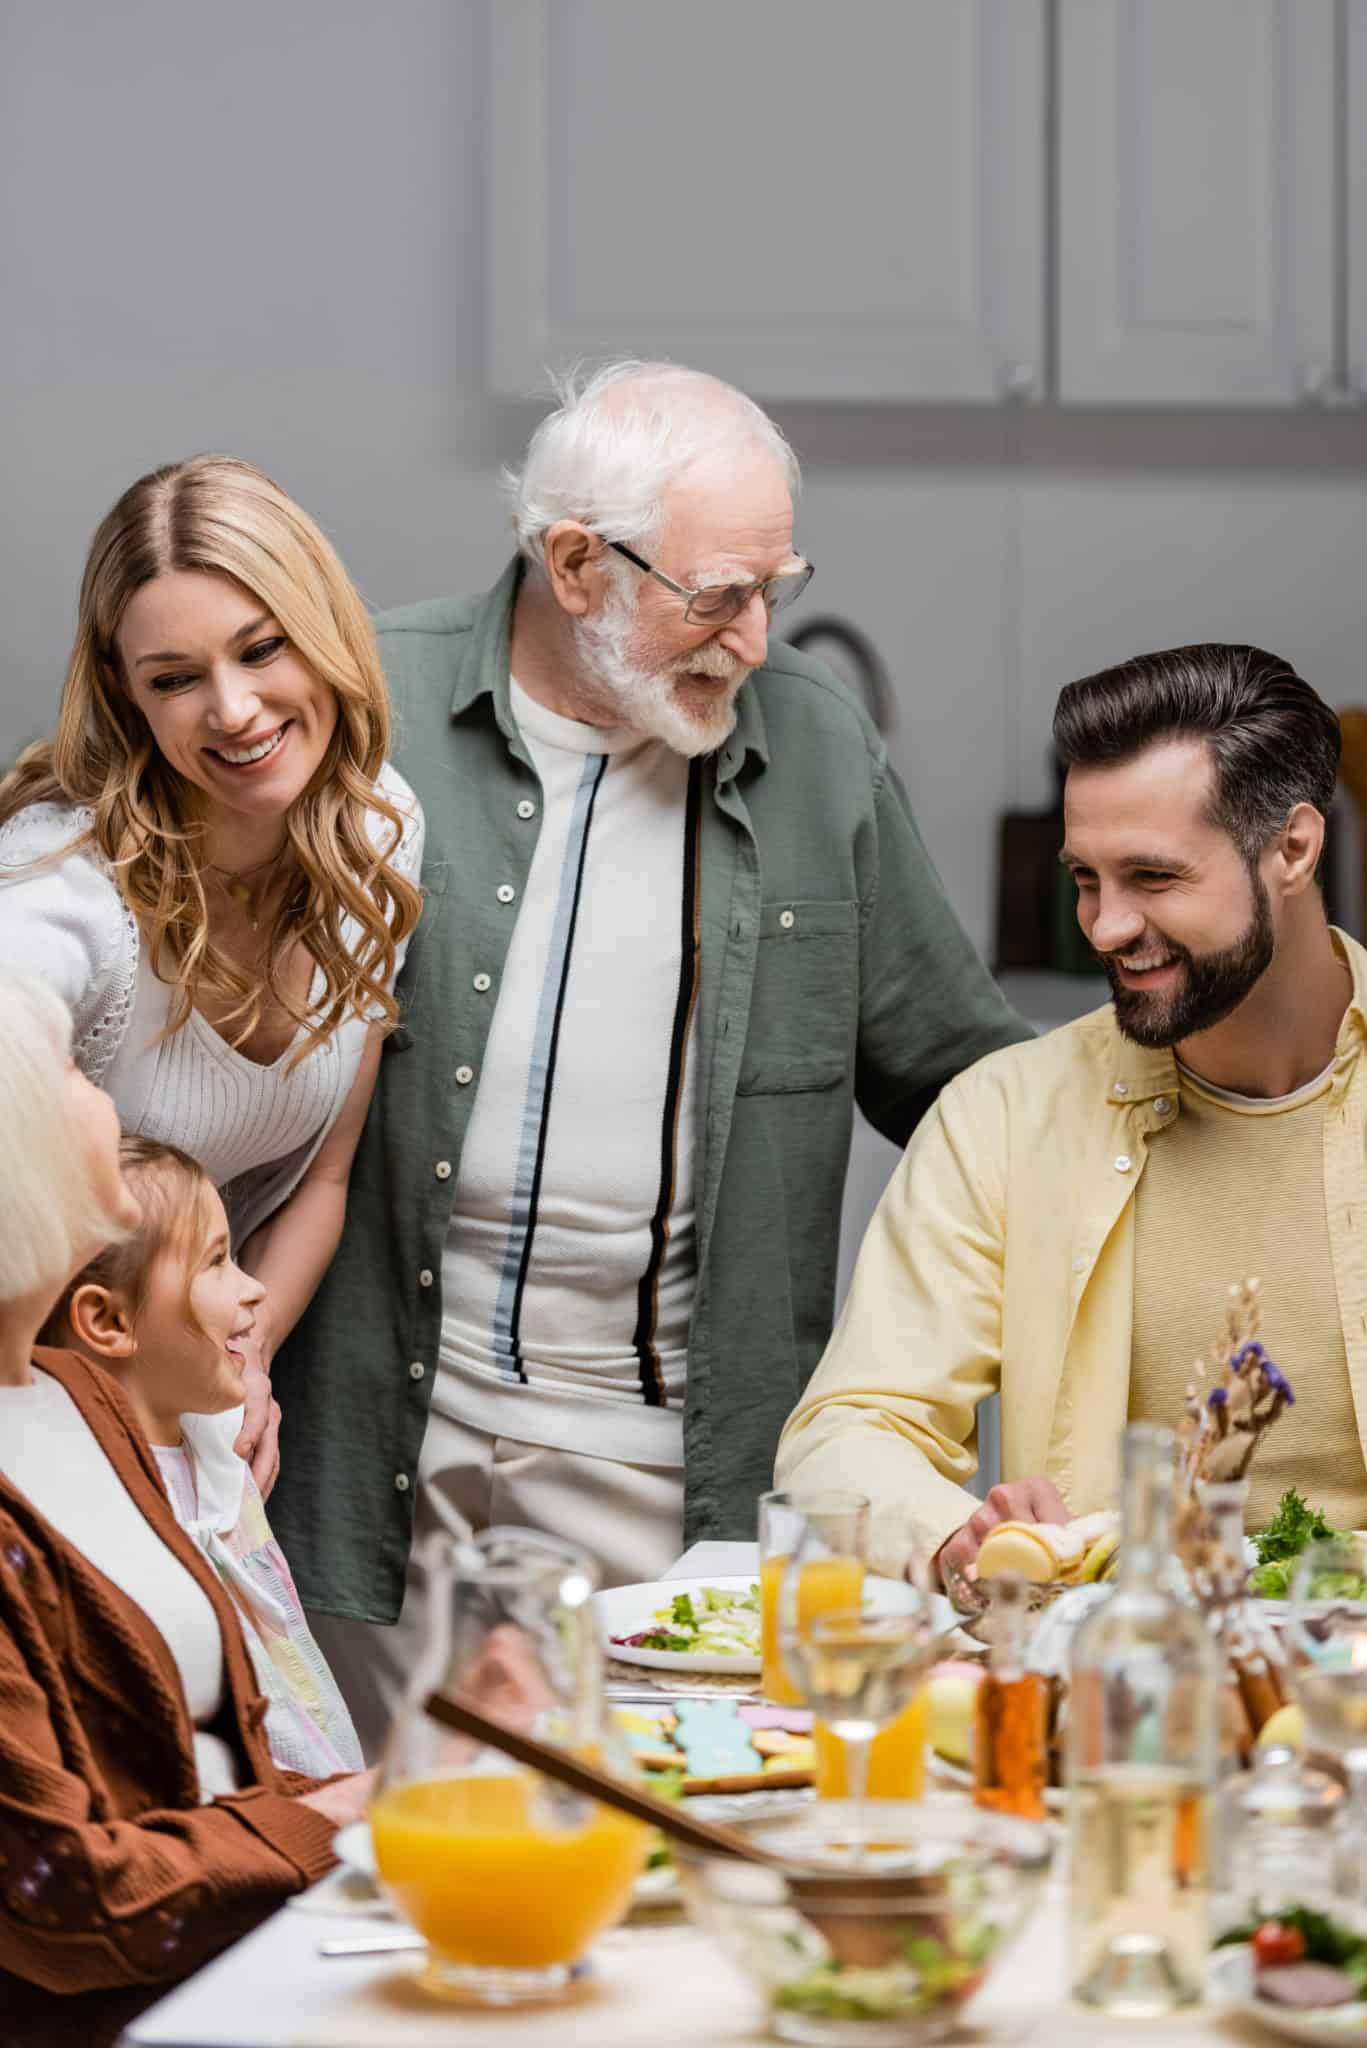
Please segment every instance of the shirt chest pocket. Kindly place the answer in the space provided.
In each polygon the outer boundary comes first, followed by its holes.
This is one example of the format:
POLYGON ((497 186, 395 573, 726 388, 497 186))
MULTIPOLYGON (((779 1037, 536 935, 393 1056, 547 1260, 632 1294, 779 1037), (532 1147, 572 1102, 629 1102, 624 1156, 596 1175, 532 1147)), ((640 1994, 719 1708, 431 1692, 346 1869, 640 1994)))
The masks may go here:
POLYGON ((840 1084, 852 1069, 858 1010, 858 905, 853 901, 790 901, 762 905, 753 992, 737 1092, 750 1096, 826 1089, 840 1084))

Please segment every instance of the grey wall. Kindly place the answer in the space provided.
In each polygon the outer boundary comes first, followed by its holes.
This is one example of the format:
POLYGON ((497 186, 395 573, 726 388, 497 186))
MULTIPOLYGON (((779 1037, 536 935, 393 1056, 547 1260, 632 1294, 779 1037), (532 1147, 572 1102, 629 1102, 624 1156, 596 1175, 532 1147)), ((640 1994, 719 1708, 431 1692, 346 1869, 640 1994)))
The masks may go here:
MULTIPOLYGON (((490 580, 508 548, 496 472, 520 448, 537 409, 485 399, 482 353, 485 0, 233 0, 128 0, 106 12, 83 0, 10 0, 0 14, 1 370, 5 392, 0 599, 8 630, 0 755, 50 725, 87 536, 118 490, 145 467, 200 447, 222 447, 263 463, 327 525, 368 599, 379 606, 490 580)), ((799 537, 820 570, 805 609, 849 613, 874 636, 900 685, 895 749, 954 901, 980 944, 990 938, 995 816, 1004 806, 1045 800, 1047 715, 1061 681, 1132 651, 1196 637, 1254 638, 1288 654, 1336 702, 1362 700, 1367 414, 1135 414, 788 406, 781 415, 808 466, 799 537)), ((663 223, 687 183, 654 164, 663 223)))

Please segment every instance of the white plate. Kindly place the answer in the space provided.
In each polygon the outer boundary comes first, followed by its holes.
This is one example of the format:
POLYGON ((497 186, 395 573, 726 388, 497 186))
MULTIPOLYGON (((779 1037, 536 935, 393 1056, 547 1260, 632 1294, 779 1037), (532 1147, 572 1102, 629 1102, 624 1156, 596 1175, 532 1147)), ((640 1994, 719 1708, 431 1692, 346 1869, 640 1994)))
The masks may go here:
POLYGON ((594 1596, 604 1654, 617 1661, 646 1668, 687 1672, 715 1671, 742 1676, 760 1674, 760 1656, 724 1656, 715 1652, 666 1652, 612 1642, 614 1636, 636 1634, 655 1626, 656 1609, 665 1607, 680 1594, 698 1595, 704 1586, 742 1595, 759 1582, 753 1575, 719 1575, 705 1579, 683 1579, 632 1584, 609 1589, 594 1596))
POLYGON ((1211 1999, 1225 2003, 1226 2009, 1256 2020, 1283 2039, 1315 2044, 1341 2044, 1346 2040, 1367 2040, 1367 2004, 1359 2000, 1344 2006, 1306 2010, 1280 2006, 1256 1995, 1251 1953, 1246 1944, 1213 1951, 1208 1968, 1207 1987, 1211 1999))
MULTIPOLYGON (((652 1627, 657 1609, 665 1607, 680 1593, 699 1594, 704 1587, 743 1593, 758 1583, 756 1574, 648 1582, 609 1589, 594 1596, 605 1655, 622 1663, 666 1671, 726 1673, 737 1676, 759 1675, 761 1668, 760 1656, 726 1656, 713 1652, 667 1652, 612 1642, 613 1636, 637 1634, 652 1627)), ((865 1582, 865 1602, 874 1613, 910 1611, 917 1597, 912 1588, 902 1582, 870 1575, 865 1582)), ((954 1627, 955 1619, 950 1603, 939 1594, 933 1597, 932 1622, 938 1634, 954 1627)))

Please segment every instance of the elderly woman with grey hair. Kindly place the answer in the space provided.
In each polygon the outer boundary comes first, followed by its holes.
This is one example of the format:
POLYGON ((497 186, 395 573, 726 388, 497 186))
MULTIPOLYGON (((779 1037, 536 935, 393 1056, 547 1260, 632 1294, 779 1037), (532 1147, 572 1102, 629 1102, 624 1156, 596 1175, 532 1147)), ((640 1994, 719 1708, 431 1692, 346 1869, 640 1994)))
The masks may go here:
POLYGON ((42 982, 15 976, 0 979, 0 1126, 6 1131, 7 1169, 0 1181, 0 1866, 0 2032, 5 2039, 111 2043, 137 2010, 329 1868, 333 1830, 360 1815, 370 1780, 359 1774, 320 1783, 279 1771, 271 1761, 251 1667, 234 1607, 173 1515, 127 1400, 112 1380, 71 1354, 34 1343, 60 1289, 97 1249, 137 1225, 138 1207, 120 1174, 116 1107, 70 1059, 70 1014, 42 982))

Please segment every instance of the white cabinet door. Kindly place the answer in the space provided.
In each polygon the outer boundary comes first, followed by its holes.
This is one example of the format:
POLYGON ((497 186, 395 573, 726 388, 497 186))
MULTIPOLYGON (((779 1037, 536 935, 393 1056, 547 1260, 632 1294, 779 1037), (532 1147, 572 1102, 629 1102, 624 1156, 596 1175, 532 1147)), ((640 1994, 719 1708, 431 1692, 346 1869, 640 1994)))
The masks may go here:
POLYGON ((1349 391, 1360 400, 1367 399, 1367 0, 1347 0, 1346 105, 1346 206, 1345 225, 1347 328, 1347 372, 1349 391))
POLYGON ((607 354, 663 355, 718 372, 764 398, 988 401, 1041 388, 1044 325, 1044 0, 694 0, 685 8, 607 0, 494 0, 492 33, 489 377, 495 390, 519 395, 543 386, 546 365, 607 354))
POLYGON ((1285 404, 1329 395, 1334 363, 1335 251, 1334 219, 1335 46, 1334 0, 1061 0, 1059 107, 1060 304, 1059 395, 1065 402, 1285 404))

